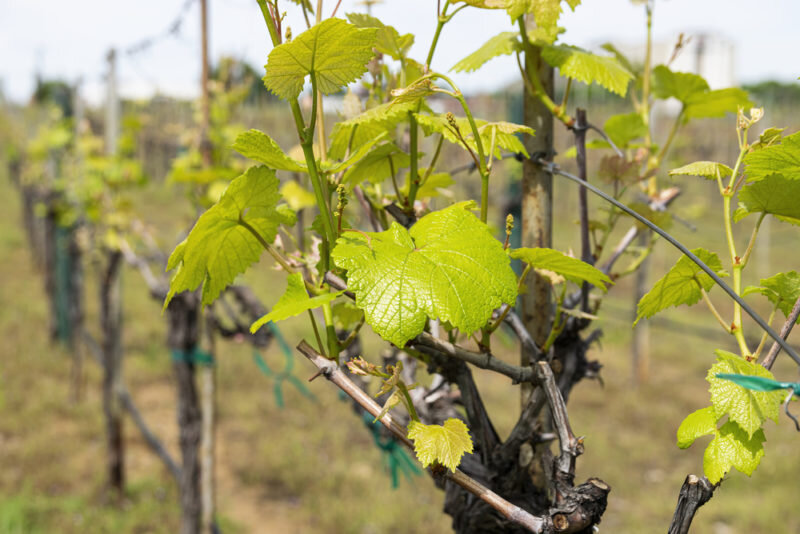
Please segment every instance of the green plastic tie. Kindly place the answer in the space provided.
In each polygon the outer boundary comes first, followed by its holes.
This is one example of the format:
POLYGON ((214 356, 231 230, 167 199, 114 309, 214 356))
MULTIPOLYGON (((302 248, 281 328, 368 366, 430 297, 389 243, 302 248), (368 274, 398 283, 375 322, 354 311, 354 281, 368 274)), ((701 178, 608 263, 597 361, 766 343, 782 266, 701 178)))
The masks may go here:
POLYGON ((171 351, 171 358, 173 362, 179 362, 200 365, 213 366, 215 362, 213 355, 195 347, 192 351, 185 351, 173 349, 171 351))

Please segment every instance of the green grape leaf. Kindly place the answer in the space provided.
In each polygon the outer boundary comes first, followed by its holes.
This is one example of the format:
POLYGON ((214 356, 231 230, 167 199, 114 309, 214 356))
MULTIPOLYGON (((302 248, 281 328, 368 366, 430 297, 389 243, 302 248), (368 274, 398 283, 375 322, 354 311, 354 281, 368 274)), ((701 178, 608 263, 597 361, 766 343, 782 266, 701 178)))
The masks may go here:
POLYGON ((617 59, 613 57, 596 55, 577 47, 562 45, 542 45, 542 57, 552 66, 558 68, 561 75, 572 78, 587 84, 596 83, 610 91, 624 97, 626 95, 629 82, 633 79, 633 75, 619 63, 617 59))
POLYGON ((579 285, 586 282, 598 287, 607 292, 607 286, 613 283, 611 279, 604 273, 593 266, 578 259, 570 257, 559 251, 547 248, 519 248, 511 251, 509 255, 514 259, 519 259, 537 269, 542 269, 554 272, 579 285))
POLYGON ((718 177, 723 178, 730 176, 732 173, 732 169, 724 164, 708 161, 698 161, 669 171, 669 176, 681 175, 700 176, 710 180, 714 180, 718 177))
POLYGON ((636 69, 626 55, 621 52, 618 48, 611 43, 608 42, 601 45, 601 48, 612 54, 619 62, 622 66, 630 72, 633 73, 635 78, 639 78, 641 69, 636 69))
POLYGON ((295 181, 293 180, 288 180, 280 189, 281 196, 285 199, 290 208, 295 211, 298 211, 305 208, 316 206, 316 198, 314 194, 304 188, 295 181))
POLYGON ((740 107, 748 108, 752 105, 747 92, 739 88, 728 88, 724 89, 714 90, 702 93, 696 93, 690 96, 685 103, 684 116, 686 120, 693 118, 719 118, 724 117, 726 113, 736 113, 740 107))
MULTIPOLYGON (((714 281, 696 264, 687 256, 683 255, 678 261, 653 287, 638 303, 637 316, 634 325, 642 318, 648 318, 667 308, 682 305, 695 305, 702 297, 701 288, 708 292, 714 285, 714 281)), ((719 276, 728 276, 722 268, 722 263, 716 254, 700 248, 690 251, 693 253, 719 276)))
POLYGON ((771 127, 764 130, 759 136, 759 140, 751 144, 750 147, 751 151, 761 150, 780 143, 781 139, 782 133, 787 128, 779 128, 771 127))
POLYGON ((530 39, 539 43, 543 43, 552 44, 563 30, 558 27, 558 21, 562 12, 561 7, 561 0, 532 0, 532 10, 536 26, 530 33, 530 39))
POLYGON ((293 273, 288 275, 287 287, 285 292, 274 306, 270 312, 264 315, 253 323, 250 328, 250 333, 256 333, 261 327, 270 322, 278 322, 300 314, 305 311, 313 309, 330 302, 340 295, 345 291, 324 294, 309 298, 301 273, 293 273))
POLYGON ((747 389, 731 381, 718 378, 716 374, 737 374, 763 377, 775 380, 772 373, 764 367, 724 350, 716 349, 717 361, 709 370, 706 379, 709 383, 712 403, 717 414, 721 417, 728 413, 731 421, 735 422, 751 437, 762 425, 766 419, 772 419, 777 422, 783 395, 782 392, 763 392, 747 389))
POLYGON ((704 452, 704 473, 712 484, 717 484, 732 467, 749 476, 758 466, 764 454, 763 444, 766 440, 763 430, 759 429, 751 437, 735 423, 730 420, 715 432, 715 436, 704 452))
POLYGON ((322 171, 330 174, 334 174, 343 171, 358 162, 367 155, 374 145, 382 141, 386 137, 386 133, 382 133, 362 144, 342 161, 317 161, 317 165, 322 171))
MULTIPOLYGON (((455 182, 451 175, 445 172, 433 173, 418 187, 416 199, 438 197, 441 193, 448 194, 446 189, 454 184, 455 182)), ((403 187, 403 191, 405 195, 409 195, 410 183, 407 179, 403 187)), ((427 169, 420 169, 419 175, 423 177, 427 169)))
POLYGON ((696 411, 685 418, 681 424, 677 432, 677 443, 679 448, 685 449, 692 445, 695 440, 701 436, 714 434, 717 430, 717 422, 719 418, 715 413, 713 405, 696 411))
POLYGON ((344 300, 334 304, 332 310, 334 318, 334 322, 337 329, 346 330, 350 330, 363 319, 363 311, 356 306, 351 300, 344 300))
POLYGON ((783 218, 788 221, 800 219, 800 180, 791 180, 780 174, 773 174, 743 187, 739 193, 739 207, 733 219, 737 222, 746 216, 753 213, 764 213, 783 218))
POLYGON ((405 59, 410 48, 414 42, 414 34, 408 34, 401 35, 394 27, 386 25, 378 19, 368 14, 360 13, 348 13, 346 16, 351 23, 359 28, 377 28, 375 48, 378 52, 389 56, 396 60, 405 59))
MULTIPOLYGON (((532 129, 526 126, 505 122, 494 122, 490 123, 480 119, 475 119, 475 121, 484 151, 487 155, 491 146, 493 131, 495 136, 495 149, 494 154, 495 158, 501 158, 502 154, 501 149, 513 153, 521 153, 528 156, 523 144, 515 134, 524 133, 531 135, 535 133, 532 129)), ((416 118, 426 136, 436 133, 443 135, 444 139, 466 150, 463 144, 452 128, 444 115, 431 115, 417 114, 416 118)), ((458 129, 464 139, 473 151, 477 153, 477 147, 468 119, 458 116, 455 120, 458 129)))
POLYGON ((349 168, 344 175, 342 183, 353 185, 357 185, 367 179, 372 183, 377 184, 408 166, 410 162, 410 156, 397 147, 394 143, 386 143, 375 148, 356 164, 349 168))
POLYGON ((492 37, 477 50, 461 60, 449 70, 457 72, 472 72, 476 71, 493 58, 504 55, 509 55, 515 52, 520 45, 518 38, 518 32, 503 32, 492 37))
POLYGON ((415 421, 410 422, 408 429, 408 438, 414 442, 414 447, 417 458, 422 463, 423 468, 435 463, 440 464, 455 472, 464 454, 473 452, 473 444, 467 427, 460 419, 450 418, 441 425, 428 425, 415 421))
POLYGON ((658 65, 653 69, 652 76, 653 85, 652 89, 653 95, 657 98, 662 99, 675 98, 685 105, 693 95, 707 93, 710 89, 707 82, 700 76, 696 74, 683 72, 674 72, 664 65, 658 65))
POLYGON ((780 174, 790 180, 800 180, 800 132, 782 138, 781 144, 775 144, 752 152, 746 155, 744 160, 748 181, 759 181, 773 174, 780 174))
POLYGON ((459 2, 463 2, 468 5, 475 7, 486 9, 505 9, 507 4, 508 0, 455 0, 454 3, 459 2))
POLYGON ((773 304, 777 306, 787 318, 790 314, 794 304, 800 296, 800 274, 796 271, 787 271, 789 272, 779 273, 771 277, 760 280, 761 286, 748 286, 743 290, 742 295, 745 296, 754 293, 759 293, 767 297, 773 304))
POLYGON ((279 224, 292 225, 296 222, 295 213, 277 205, 280 198, 278 191, 279 182, 273 170, 263 166, 250 168, 242 175, 233 180, 217 203, 201 215, 185 240, 176 247, 168 261, 167 270, 178 269, 170 282, 170 288, 164 304, 165 309, 175 294, 202 286, 202 301, 204 305, 213 302, 227 285, 259 259, 264 250, 258 239, 241 223, 243 222, 253 228, 265 242, 270 243, 276 238, 279 224))
POLYGON ((342 159, 348 152, 348 145, 353 150, 394 129, 401 122, 408 119, 408 112, 416 110, 416 106, 413 102, 401 103, 390 102, 372 108, 348 120, 335 123, 331 136, 331 146, 329 150, 329 157, 335 159, 342 159))
POLYGON ((276 142, 266 134, 258 130, 252 129, 238 135, 232 147, 235 150, 245 157, 264 164, 271 168, 278 170, 283 170, 295 172, 307 172, 307 167, 305 163, 295 160, 284 153, 276 142))
POLYGON ((348 232, 338 239, 332 254, 335 265, 347 271, 349 289, 355 293, 357 305, 364 310, 367 323, 382 337, 400 347, 423 331, 427 318, 439 318, 466 332, 473 332, 487 323, 493 310, 503 303, 514 303, 517 295, 517 282, 502 244, 492 236, 487 226, 471 213, 474 203, 465 202, 425 215, 409 231, 394 222, 388 230, 378 233, 364 233, 348 232))
POLYGON ((644 138, 647 133, 647 129, 641 116, 639 113, 632 112, 632 113, 616 115, 609 118, 604 124, 604 131, 618 148, 624 149, 628 147, 629 143, 635 139, 644 138))
POLYGON ((331 18, 325 20, 302 33, 293 40, 275 47, 269 54, 264 82, 269 90, 284 100, 295 100, 302 90, 306 76, 314 76, 318 90, 324 94, 333 94, 349 83, 357 80, 366 72, 368 63, 374 55, 373 48, 376 42, 377 28, 360 29, 341 19, 331 18))

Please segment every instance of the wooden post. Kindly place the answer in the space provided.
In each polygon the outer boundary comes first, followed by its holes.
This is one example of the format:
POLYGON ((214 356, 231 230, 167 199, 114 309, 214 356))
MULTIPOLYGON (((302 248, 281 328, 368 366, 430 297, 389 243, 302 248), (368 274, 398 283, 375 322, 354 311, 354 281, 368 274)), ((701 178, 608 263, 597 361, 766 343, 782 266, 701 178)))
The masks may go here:
MULTIPOLYGON (((523 161, 522 193, 521 247, 550 247, 552 243, 552 176, 531 160, 523 161)), ((527 292, 522 295, 522 317, 524 324, 538 346, 543 345, 550 331, 551 315, 550 282, 532 271, 527 280, 527 292)), ((553 153, 553 117, 549 110, 536 98, 524 92, 523 105, 524 124, 535 130, 536 136, 525 136, 526 148, 533 160, 539 157, 550 158, 553 153)), ((545 89, 552 97, 554 82, 554 71, 541 57, 541 48, 535 47, 531 58, 526 56, 526 76, 537 76, 545 89)), ((521 406, 525 407, 532 391, 532 385, 526 383, 521 386, 521 406)), ((521 357, 521 365, 525 366, 532 365, 524 350, 521 357)))

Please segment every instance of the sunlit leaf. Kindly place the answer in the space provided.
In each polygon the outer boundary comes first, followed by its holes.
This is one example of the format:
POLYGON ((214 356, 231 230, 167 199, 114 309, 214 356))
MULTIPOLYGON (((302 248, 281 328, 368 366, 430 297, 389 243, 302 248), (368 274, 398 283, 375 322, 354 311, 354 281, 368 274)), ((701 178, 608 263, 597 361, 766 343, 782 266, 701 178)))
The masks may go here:
POLYGON ((455 472, 464 454, 473 452, 473 446, 468 427, 459 419, 449 418, 441 425, 427 425, 414 421, 409 424, 408 436, 414 443, 415 452, 418 459, 425 467, 435 463, 440 464, 455 472))
POLYGON ((250 328, 251 333, 255 333, 261 327, 269 322, 278 322, 300 314, 305 311, 319 307, 326 303, 330 302, 343 293, 343 291, 332 293, 328 293, 312 297, 309 297, 301 273, 293 273, 288 275, 287 288, 285 292, 274 306, 271 311, 260 318, 253 323, 250 328))

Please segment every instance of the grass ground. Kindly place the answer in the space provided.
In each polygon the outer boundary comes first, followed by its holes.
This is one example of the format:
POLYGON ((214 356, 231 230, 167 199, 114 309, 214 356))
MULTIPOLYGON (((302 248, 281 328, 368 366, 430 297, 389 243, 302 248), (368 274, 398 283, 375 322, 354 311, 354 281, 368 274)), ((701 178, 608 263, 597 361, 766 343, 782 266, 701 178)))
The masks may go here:
MULTIPOLYGON (((179 516, 174 483, 129 424, 126 429, 128 487, 124 503, 117 508, 104 497, 103 442, 98 369, 87 363, 83 401, 69 402, 70 358, 48 342, 46 310, 40 275, 34 270, 21 227, 17 193, 5 178, 0 176, 0 196, 6 200, 0 215, 0 422, 0 533, 176 532, 179 516)), ((286 409, 277 408, 271 379, 257 372, 248 346, 223 343, 218 350, 219 420, 218 484, 220 523, 226 533, 424 533, 449 531, 449 521, 441 512, 443 497, 427 477, 419 477, 392 490, 382 460, 367 431, 329 384, 319 381, 311 384, 317 403, 286 387, 286 409)), ((696 327, 716 327, 702 308, 677 310, 664 315, 685 327, 676 329, 652 328, 649 381, 632 388, 628 344, 631 335, 629 281, 622 281, 606 304, 603 344, 591 354, 603 363, 603 382, 582 383, 568 404, 575 432, 585 436, 586 454, 579 459, 578 479, 597 475, 613 487, 601 531, 629 533, 663 532, 672 513, 680 485, 687 473, 700 471, 704 441, 684 452, 675 447, 675 432, 683 416, 709 403, 704 377, 716 347, 731 348, 731 340, 694 336, 696 327)), ((796 487, 800 471, 796 432, 784 416, 780 425, 766 424, 767 454, 753 478, 732 472, 714 498, 697 516, 694 532, 705 534, 800 532, 796 487)), ((124 273, 126 383, 149 423, 176 455, 175 399, 159 304, 149 300, 136 272, 124 273)), ((477 379, 500 434, 507 434, 517 416, 516 393, 503 378, 477 371, 477 379)), ((176 213, 163 193, 151 188, 140 200, 164 243, 170 243, 176 231, 190 220, 190 210, 176 213)), ((280 290, 265 263, 248 278, 267 304, 280 290)), ((771 250, 774 268, 797 268, 799 261, 795 245, 771 250)), ((89 330, 96 330, 95 277, 88 275, 87 300, 89 330)), ((661 247, 652 260, 654 273, 664 272, 678 255, 661 247)), ((281 324, 291 343, 306 334, 300 321, 281 324)), ((774 227, 774 243, 798 243, 784 227, 774 227)), ((707 233, 691 234, 679 227, 675 230, 693 246, 707 240, 707 233)), ((785 357, 780 359, 775 374, 788 379, 796 375, 785 357)), ((264 355, 274 368, 284 364, 277 347, 264 355)), ((313 372, 299 357, 295 366, 301 379, 313 372)), ((499 356, 516 360, 513 347, 504 347, 499 356)), ((571 221, 560 218, 559 232, 571 232, 571 221)), ((378 345, 370 337, 366 352, 378 345)))

